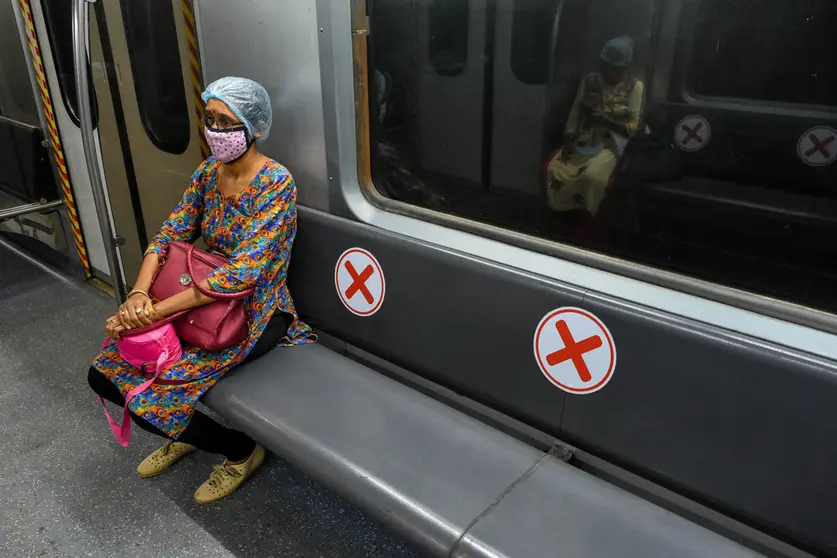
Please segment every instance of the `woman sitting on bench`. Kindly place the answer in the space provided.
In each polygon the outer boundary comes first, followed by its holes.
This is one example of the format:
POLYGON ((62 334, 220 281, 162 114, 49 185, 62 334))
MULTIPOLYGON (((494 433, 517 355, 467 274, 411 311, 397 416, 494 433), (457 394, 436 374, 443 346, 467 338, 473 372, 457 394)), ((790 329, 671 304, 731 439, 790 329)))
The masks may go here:
POLYGON ((604 198, 609 179, 629 138, 635 134, 639 126, 643 95, 643 82, 628 78, 628 70, 634 55, 633 41, 628 37, 618 37, 607 42, 602 50, 599 71, 586 75, 580 85, 566 124, 562 149, 551 159, 548 166, 547 201, 550 210, 561 212, 581 210, 595 216, 604 198))
POLYGON ((125 406, 125 394, 139 386, 147 377, 121 357, 115 342, 123 331, 148 326, 165 317, 214 302, 194 286, 164 300, 152 301, 148 295, 161 255, 172 241, 194 242, 200 235, 211 249, 228 257, 228 263, 216 269, 201 285, 205 290, 226 293, 254 290, 247 303, 249 337, 237 345, 217 352, 184 345, 182 358, 166 369, 161 377, 175 384, 156 383, 130 400, 131 419, 142 429, 167 439, 166 444, 142 461, 137 470, 142 479, 161 474, 184 455, 199 449, 226 457, 194 494, 197 503, 210 503, 231 494, 263 463, 265 449, 243 433, 223 426, 194 408, 199 399, 230 369, 266 353, 280 342, 294 344, 313 342, 316 334, 299 320, 285 281, 296 231, 296 186, 288 169, 258 151, 256 141, 266 139, 272 122, 271 102, 264 87, 248 79, 227 77, 210 84, 202 96, 205 102, 205 134, 213 155, 198 167, 180 202, 149 245, 136 281, 120 311, 106 321, 105 328, 112 339, 96 358, 88 374, 88 382, 96 394, 120 406, 125 406))

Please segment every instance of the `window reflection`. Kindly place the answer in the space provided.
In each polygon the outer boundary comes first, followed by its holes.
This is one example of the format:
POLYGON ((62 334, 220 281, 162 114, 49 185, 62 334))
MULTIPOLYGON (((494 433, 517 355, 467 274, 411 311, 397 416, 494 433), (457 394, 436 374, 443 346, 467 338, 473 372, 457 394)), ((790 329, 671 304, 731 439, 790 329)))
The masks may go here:
POLYGON ((837 50, 837 35, 833 31, 837 23, 833 0, 798 0, 794 2, 770 2, 763 0, 705 0, 698 5, 694 29, 695 37, 690 64, 692 69, 690 83, 695 92, 701 95, 817 105, 835 105, 837 86, 837 68, 832 57, 837 50))
POLYGON ((374 183, 382 194, 400 201, 737 288, 835 312, 832 282, 837 274, 837 248, 831 240, 837 228, 837 90, 837 75, 829 57, 837 45, 832 29, 837 22, 837 3, 830 0, 613 0, 515 1, 512 9, 485 1, 391 3, 373 0, 371 45, 374 183), (466 25, 472 48, 466 58, 485 61, 441 77, 421 37, 448 25, 466 25), (436 68, 436 78, 426 78, 426 67, 436 68), (485 50, 475 53, 472 45, 485 43, 485 50), (464 20, 459 11, 466 5, 470 13, 464 20))
POLYGON ((640 80, 630 77, 628 70, 634 58, 634 42, 630 37, 624 36, 609 40, 602 48, 598 70, 585 75, 581 82, 564 129, 563 144, 550 160, 548 166, 547 202, 550 209, 561 212, 581 210, 595 217, 604 198, 609 180, 630 139, 638 130, 643 97, 643 85, 640 80))
POLYGON ((430 0, 429 13, 429 58, 434 69, 438 74, 446 76, 456 76, 464 70, 468 60, 469 14, 469 0, 430 0))
POLYGON ((556 7, 551 10, 545 9, 545 4, 551 3, 541 0, 514 0, 512 21, 511 54, 511 66, 515 75, 521 82, 529 84, 545 84, 549 76, 549 59, 547 55, 550 49, 554 22, 554 10, 560 6, 560 1, 550 2, 556 7))

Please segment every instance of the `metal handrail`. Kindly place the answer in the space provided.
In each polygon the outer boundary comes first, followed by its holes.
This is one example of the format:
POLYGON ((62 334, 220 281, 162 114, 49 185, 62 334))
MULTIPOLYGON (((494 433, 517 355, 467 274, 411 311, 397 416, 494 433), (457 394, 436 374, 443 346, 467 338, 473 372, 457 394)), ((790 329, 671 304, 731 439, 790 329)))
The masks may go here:
POLYGON ((57 200, 49 202, 42 200, 44 201, 21 205, 5 209, 0 209, 0 222, 12 218, 31 213, 39 212, 60 207, 65 203, 61 200, 57 200))
POLYGON ((39 126, 30 124, 29 123, 18 120, 1 115, 0 116, 0 124, 6 124, 17 127, 33 131, 37 130, 40 131, 41 129, 39 126))
POLYGON ((127 292, 122 279, 121 269, 116 240, 111 223, 109 209, 101 175, 93 124, 88 72, 89 18, 88 4, 96 0, 73 0, 73 31, 75 76, 81 136, 99 224, 103 239, 110 276, 113 282, 115 298, 118 306, 126 298, 127 292))

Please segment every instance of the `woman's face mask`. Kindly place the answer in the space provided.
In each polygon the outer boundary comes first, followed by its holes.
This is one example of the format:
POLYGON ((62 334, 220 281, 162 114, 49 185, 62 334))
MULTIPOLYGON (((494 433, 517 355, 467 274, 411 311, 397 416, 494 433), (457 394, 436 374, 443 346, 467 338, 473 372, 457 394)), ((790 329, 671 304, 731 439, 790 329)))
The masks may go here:
POLYGON ((231 163, 242 157, 249 149, 253 142, 253 138, 249 133, 246 126, 242 126, 228 129, 211 128, 207 125, 205 128, 205 136, 209 147, 214 157, 222 163, 231 163))

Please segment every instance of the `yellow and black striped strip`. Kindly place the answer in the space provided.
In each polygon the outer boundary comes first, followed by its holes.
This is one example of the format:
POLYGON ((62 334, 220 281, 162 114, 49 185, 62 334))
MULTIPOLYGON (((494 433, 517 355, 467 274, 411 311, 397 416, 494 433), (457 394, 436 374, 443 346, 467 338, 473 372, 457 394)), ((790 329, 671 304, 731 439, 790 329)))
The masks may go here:
POLYGON ((204 136, 202 119, 203 117, 203 102, 201 96, 203 90, 202 81, 202 73, 200 64, 199 51, 195 26, 195 21, 192 0, 181 0, 183 14, 187 38, 189 47, 191 88, 194 100, 197 118, 198 134, 202 159, 204 160, 209 157, 209 150, 204 136))

